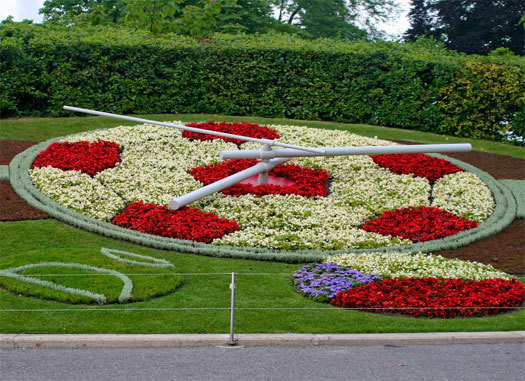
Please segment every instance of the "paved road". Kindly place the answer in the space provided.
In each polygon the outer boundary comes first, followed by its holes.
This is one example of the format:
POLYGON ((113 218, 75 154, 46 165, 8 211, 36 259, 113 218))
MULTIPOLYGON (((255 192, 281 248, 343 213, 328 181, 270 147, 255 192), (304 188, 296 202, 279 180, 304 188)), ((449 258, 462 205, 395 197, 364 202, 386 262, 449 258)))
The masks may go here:
POLYGON ((191 348, 67 349, 0 349, 0 379, 7 380, 208 380, 411 380, 522 380, 525 373, 525 346, 521 344, 490 344, 486 345, 437 345, 341 347, 337 346, 221 348, 217 347, 191 348))

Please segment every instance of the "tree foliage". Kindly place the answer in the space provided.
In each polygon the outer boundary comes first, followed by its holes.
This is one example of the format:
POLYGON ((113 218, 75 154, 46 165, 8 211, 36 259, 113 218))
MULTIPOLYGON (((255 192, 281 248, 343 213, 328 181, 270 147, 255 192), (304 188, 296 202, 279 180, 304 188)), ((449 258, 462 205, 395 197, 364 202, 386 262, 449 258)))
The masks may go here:
POLYGON ((87 21, 94 25, 109 23, 116 23, 121 21, 124 14, 124 9, 126 5, 126 0, 46 0, 39 12, 44 15, 44 21, 54 23, 75 23, 87 21))
POLYGON ((366 39, 369 33, 374 30, 372 25, 373 21, 384 20, 395 11, 394 0, 46 0, 41 10, 45 23, 54 23, 73 24, 88 23, 93 25, 126 24, 138 29, 142 29, 157 33, 175 32, 200 37, 216 32, 239 33, 265 33, 273 31, 290 33, 312 38, 325 37, 340 37, 353 40, 366 39), (278 18, 273 17, 275 8, 278 12, 278 18))
POLYGON ((447 48, 471 54, 486 54, 497 48, 505 47, 518 54, 525 54, 524 40, 525 36, 525 31, 520 25, 520 20, 525 13, 525 2, 521 0, 412 0, 412 8, 410 13, 411 27, 404 36, 409 40, 414 40, 423 35, 434 37, 445 42, 447 48))
POLYGON ((272 0, 278 11, 278 21, 291 25, 296 25, 303 29, 312 37, 343 37, 356 40, 365 38, 368 32, 375 30, 372 25, 374 21, 385 20, 396 11, 395 1, 389 0, 272 0))

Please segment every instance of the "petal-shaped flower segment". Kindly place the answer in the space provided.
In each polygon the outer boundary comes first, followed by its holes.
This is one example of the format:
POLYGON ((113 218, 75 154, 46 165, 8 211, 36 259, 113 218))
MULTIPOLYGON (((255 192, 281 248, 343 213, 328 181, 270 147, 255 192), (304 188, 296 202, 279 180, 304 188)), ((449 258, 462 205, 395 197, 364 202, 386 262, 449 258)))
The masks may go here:
MULTIPOLYGON (((327 196, 327 182, 330 177, 329 173, 323 170, 316 170, 304 167, 294 164, 281 164, 273 169, 269 174, 274 177, 274 184, 270 183, 262 185, 253 185, 246 182, 236 184, 222 191, 223 194, 234 196, 239 196, 247 194, 251 194, 261 197, 267 195, 282 195, 293 194, 306 197, 327 196), (283 179, 291 180, 292 185, 279 185, 286 184, 283 179)), ((207 185, 234 174, 257 164, 259 160, 251 159, 236 159, 222 162, 217 164, 213 164, 203 167, 196 167, 190 170, 190 174, 197 180, 207 185)))
POLYGON ((438 179, 449 174, 464 171, 463 169, 453 165, 452 163, 446 160, 419 153, 417 154, 404 154, 382 155, 373 155, 371 156, 374 162, 383 168, 387 168, 392 172, 398 174, 412 174, 417 177, 426 177, 431 185, 438 179))
POLYGON ((457 216, 449 212, 433 207, 419 206, 421 207, 413 207, 384 212, 379 218, 367 221, 364 225, 362 229, 366 231, 409 239, 413 242, 420 242, 442 238, 478 226, 477 221, 471 221, 465 218, 457 216))
POLYGON ((125 228, 131 229, 150 234, 174 238, 210 243, 215 239, 236 231, 240 229, 237 222, 218 217, 215 213, 205 213, 198 209, 185 207, 177 210, 170 210, 165 206, 161 206, 154 204, 145 204, 141 202, 133 202, 121 213, 113 218, 112 223, 125 228))
MULTIPOLYGON (((232 123, 222 122, 217 123, 213 121, 198 123, 189 123, 185 126, 192 127, 227 133, 261 139, 271 139, 271 140, 280 138, 280 135, 276 131, 265 126, 259 126, 261 125, 245 122, 236 122, 232 123)), ((232 142, 239 146, 246 142, 238 139, 227 138, 206 134, 187 131, 183 131, 182 136, 191 140, 202 140, 200 141, 221 139, 227 142, 232 142)))
POLYGON ((74 170, 93 176, 100 172, 113 167, 121 161, 119 155, 121 150, 118 144, 109 141, 99 140, 95 142, 82 141, 76 142, 57 142, 53 143, 45 150, 38 155, 30 168, 36 168, 49 166, 61 169, 65 171, 74 170))

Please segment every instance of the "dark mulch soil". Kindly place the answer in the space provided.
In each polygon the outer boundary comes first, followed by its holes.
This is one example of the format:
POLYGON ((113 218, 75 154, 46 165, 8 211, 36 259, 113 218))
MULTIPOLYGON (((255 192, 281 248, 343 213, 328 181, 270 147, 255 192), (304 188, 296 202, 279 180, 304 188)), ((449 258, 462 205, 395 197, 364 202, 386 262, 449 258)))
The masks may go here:
POLYGON ((9 182, 5 181, 0 181, 0 221, 15 221, 26 220, 45 219, 50 217, 47 214, 31 206, 14 191, 9 182))
MULTIPOLYGON (((491 264, 497 268, 513 274, 525 274, 525 221, 518 219, 500 233, 462 248, 437 252, 439 254, 449 258, 457 258, 491 264)), ((525 160, 489 153, 474 151, 466 153, 446 153, 450 156, 473 165, 489 173, 497 179, 525 179, 525 160)), ((0 182, 0 221, 6 221, 49 218, 46 214, 30 206, 13 191, 8 182, 0 182)), ((36 143, 23 141, 0 141, 0 165, 7 165, 15 155, 36 143)), ((404 141, 396 141, 403 144, 418 144, 404 141)))
MULTIPOLYGON (((29 220, 50 218, 47 214, 31 206, 15 193, 8 181, 0 181, 0 221, 10 221, 29 220)), ((24 141, 0 140, 0 165, 8 165, 13 158, 19 153, 36 144, 36 142, 24 141)))
POLYGON ((513 223, 506 228, 500 233, 485 239, 475 242, 465 247, 453 250, 446 250, 434 253, 449 258, 456 258, 490 264, 499 269, 512 274, 525 274, 525 220, 519 219, 515 219, 513 223))
POLYGON ((19 153, 36 144, 39 144, 36 142, 27 141, 7 140, 0 140, 0 165, 8 165, 13 158, 19 153))

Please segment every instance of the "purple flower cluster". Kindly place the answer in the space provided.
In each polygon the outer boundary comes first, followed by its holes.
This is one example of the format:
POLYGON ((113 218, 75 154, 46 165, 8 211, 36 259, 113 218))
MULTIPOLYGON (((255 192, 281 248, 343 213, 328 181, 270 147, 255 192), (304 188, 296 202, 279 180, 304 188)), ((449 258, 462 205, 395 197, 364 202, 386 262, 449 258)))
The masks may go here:
POLYGON ((294 286, 297 291, 317 301, 324 302, 329 302, 340 291, 346 291, 350 288, 370 283, 371 282, 383 279, 379 276, 374 274, 364 274, 356 270, 349 267, 343 267, 333 263, 311 263, 304 266, 300 269, 294 272, 294 286))

